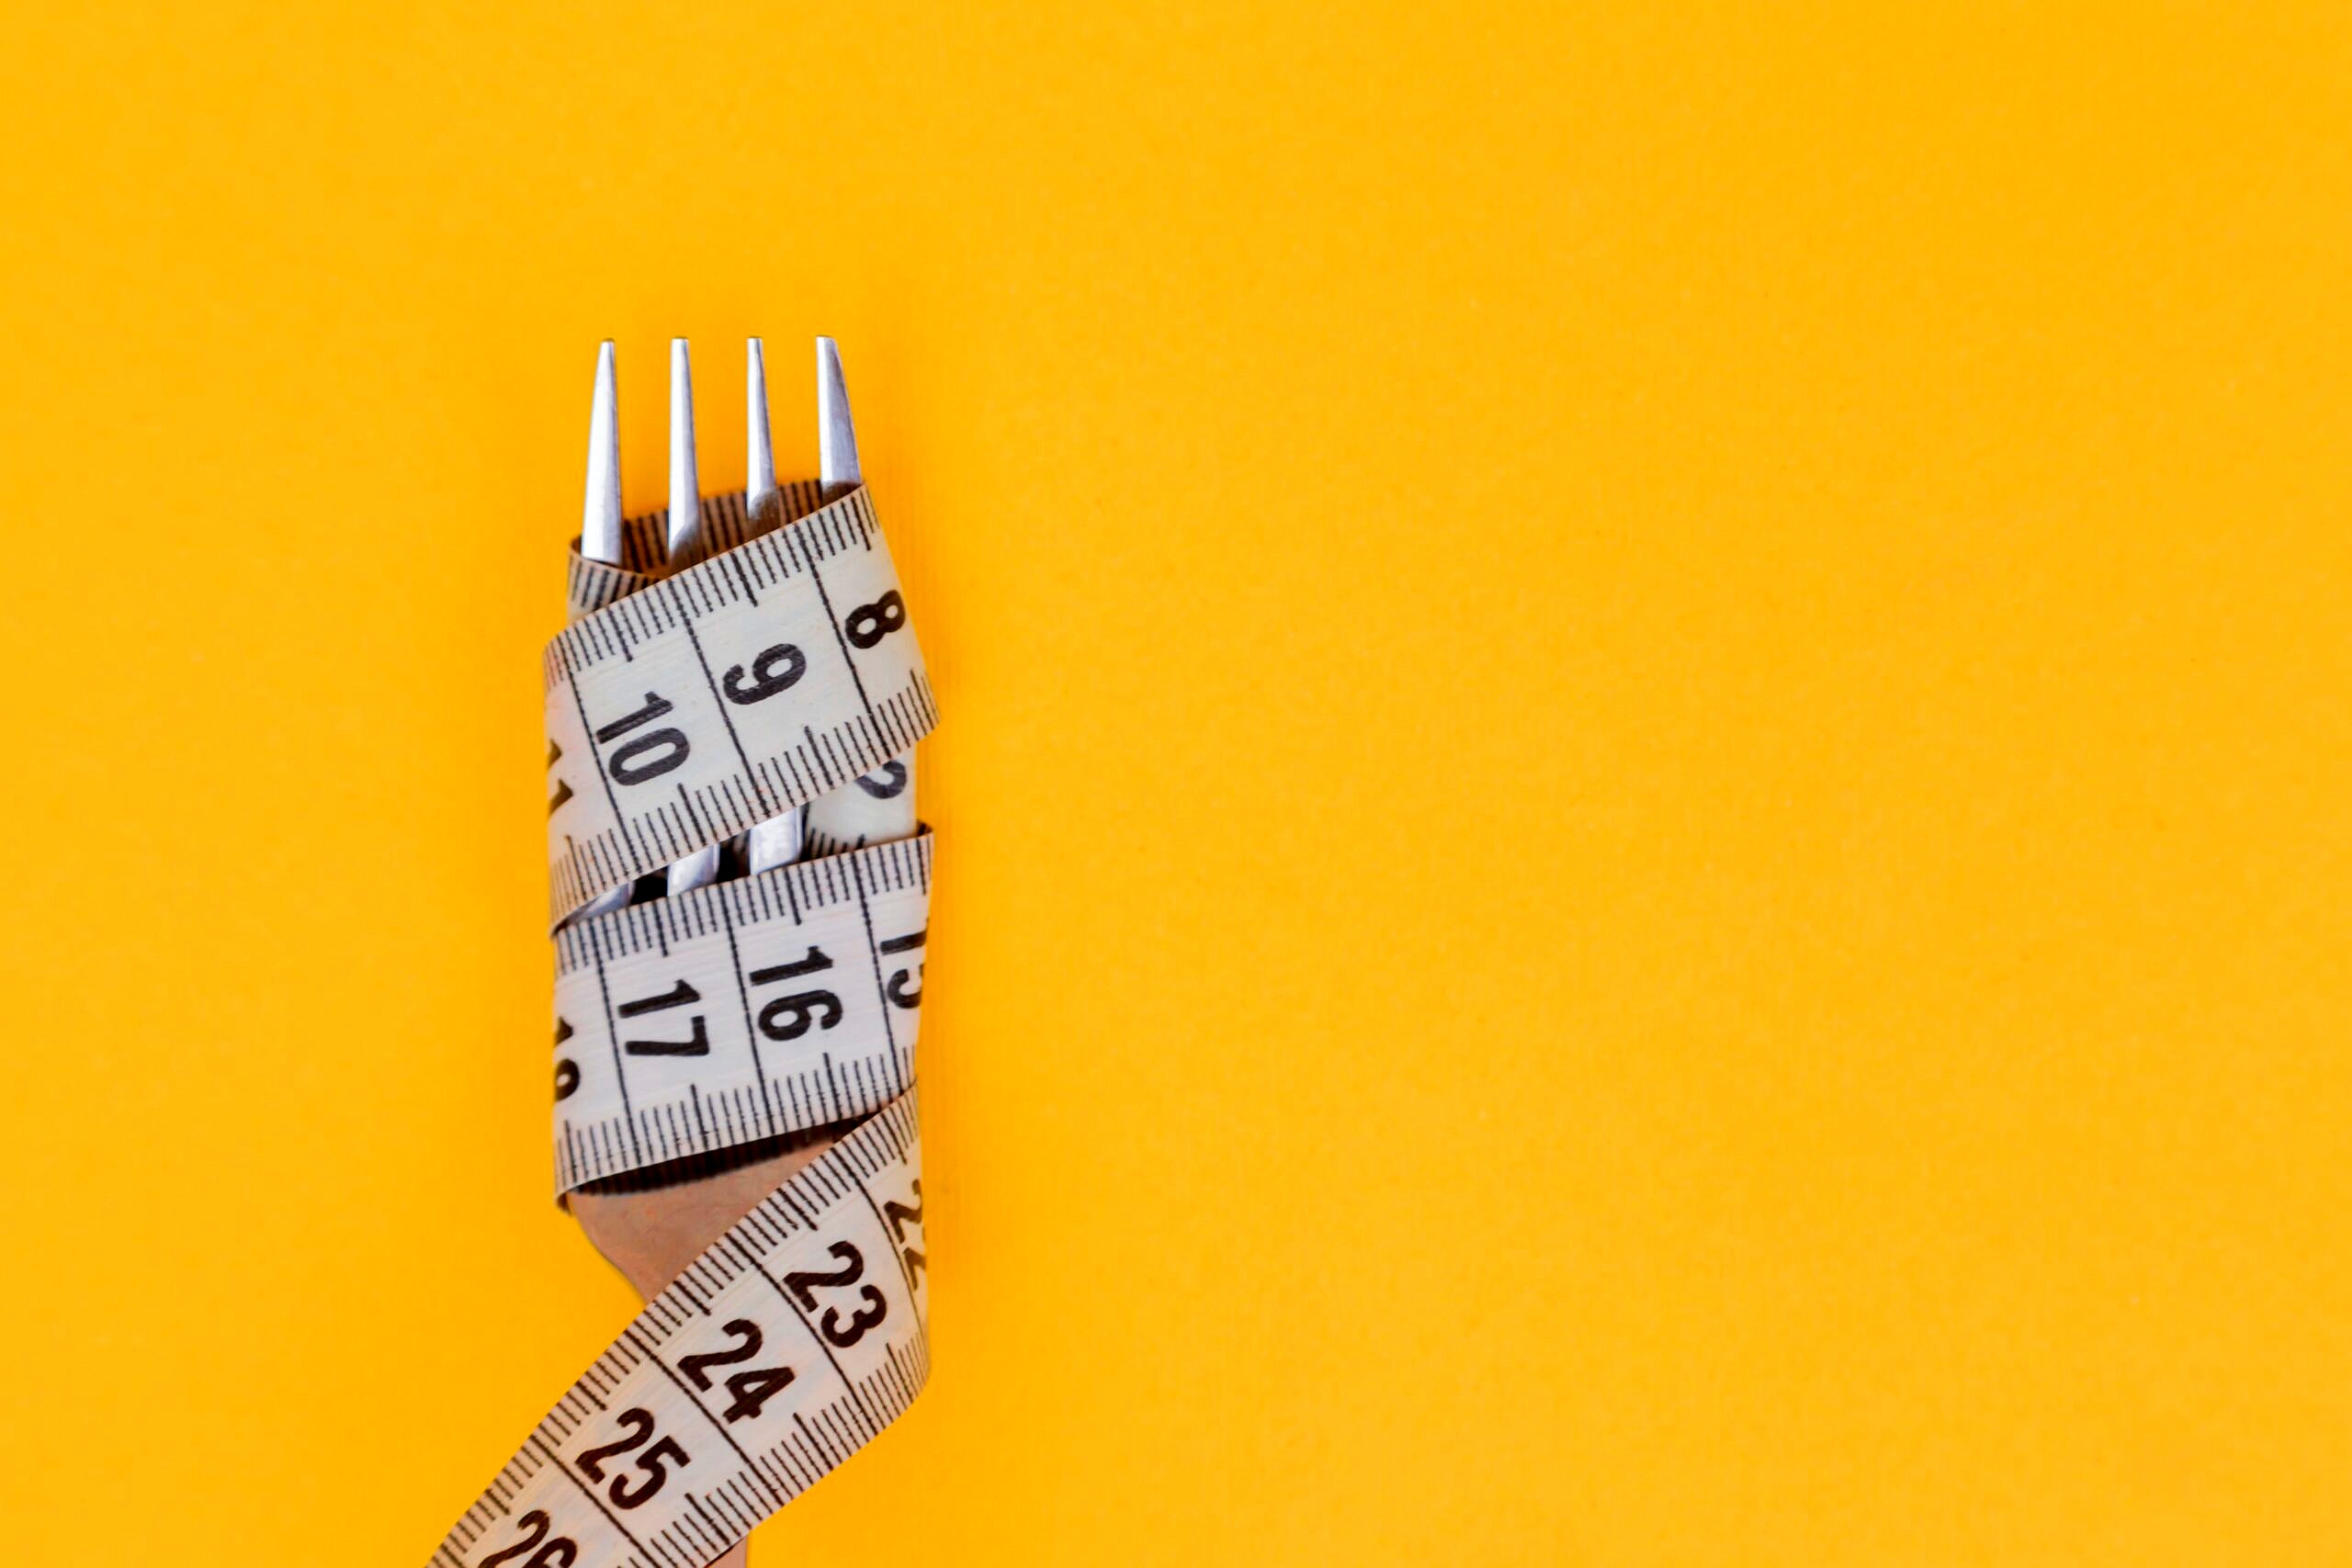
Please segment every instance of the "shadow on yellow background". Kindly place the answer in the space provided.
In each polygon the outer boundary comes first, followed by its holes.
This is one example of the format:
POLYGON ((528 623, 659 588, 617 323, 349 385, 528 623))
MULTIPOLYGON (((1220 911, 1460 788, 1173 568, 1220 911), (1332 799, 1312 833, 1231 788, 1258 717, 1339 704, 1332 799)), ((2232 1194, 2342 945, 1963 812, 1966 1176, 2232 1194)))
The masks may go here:
MULTIPOLYGON (((922 1065, 934 1221, 934 1385, 907 1422, 754 1538, 766 1563, 2279 1563, 2352 1556, 2347 906, 2352 29, 2337 6, 2224 22, 2146 7, 1262 8, 604 6, 100 9, 15 6, 1 74, 0 428, 17 576, 7 613, 10 1053, 0 1173, 12 1203, 0 1491, 18 1561, 70 1563, 417 1562, 635 1300, 548 1202, 538 666, 578 507, 593 344, 617 337, 631 506, 661 500, 664 338, 701 348, 705 481, 740 484, 739 339, 841 338, 866 455, 947 712, 922 778, 942 845, 922 1065)), ((814 464, 809 392, 778 388, 785 466, 814 464)))

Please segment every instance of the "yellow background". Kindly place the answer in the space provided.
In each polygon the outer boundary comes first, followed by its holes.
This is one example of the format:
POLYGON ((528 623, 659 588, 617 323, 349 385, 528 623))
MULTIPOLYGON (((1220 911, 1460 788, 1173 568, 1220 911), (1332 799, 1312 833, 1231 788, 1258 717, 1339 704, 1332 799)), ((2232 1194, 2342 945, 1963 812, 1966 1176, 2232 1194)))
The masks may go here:
POLYGON ((0 1466, 11 1558, 33 1563, 416 1562, 634 1301, 549 1202, 538 663, 579 503, 593 344, 618 339, 630 505, 662 496, 664 338, 695 342, 707 486, 741 482, 741 336, 767 334, 786 468, 813 464, 808 336, 840 336, 868 463, 947 713, 921 781, 944 855, 924 1036, 938 1376, 910 1417, 756 1539, 774 1563, 2273 1563, 2352 1557, 2347 860, 2352 690, 2352 30, 2342 6, 1426 8, 791 6, 79 7, 12 2, 0 78, 0 439, 15 580, 0 632, 6 664, 7 1399, 0 1466))

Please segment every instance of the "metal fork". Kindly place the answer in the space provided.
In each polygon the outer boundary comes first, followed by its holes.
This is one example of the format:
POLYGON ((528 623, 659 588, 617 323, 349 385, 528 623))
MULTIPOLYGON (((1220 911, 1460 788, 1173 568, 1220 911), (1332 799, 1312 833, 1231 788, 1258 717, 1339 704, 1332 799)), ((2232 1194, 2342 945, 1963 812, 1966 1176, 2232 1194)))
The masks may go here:
MULTIPOLYGON (((669 1163, 590 1185, 572 1193, 570 1204, 592 1244, 648 1299, 660 1292, 729 1226, 834 1142, 831 1129, 813 1131, 669 1163)), ((601 345, 592 407, 588 481, 581 549, 589 559, 618 565, 623 555, 613 345, 601 345)), ((670 513, 666 553, 670 570, 691 564, 703 553, 687 344, 680 338, 672 344, 670 513)), ((830 337, 818 339, 820 477, 828 501, 862 481, 838 354, 830 337)), ((748 464, 747 504, 753 515, 776 494, 762 348, 755 337, 747 347, 748 464)), ((800 858, 807 812, 798 807, 753 827, 745 837, 742 860, 752 874, 800 858)), ((673 896, 716 880, 723 874, 718 845, 668 866, 665 891, 673 896)), ((625 884, 591 903, 577 919, 626 906, 633 889, 625 884)), ((748 1542, 717 1558, 711 1568, 746 1568, 748 1542)), ((911 811, 911 774, 903 788, 911 811)))

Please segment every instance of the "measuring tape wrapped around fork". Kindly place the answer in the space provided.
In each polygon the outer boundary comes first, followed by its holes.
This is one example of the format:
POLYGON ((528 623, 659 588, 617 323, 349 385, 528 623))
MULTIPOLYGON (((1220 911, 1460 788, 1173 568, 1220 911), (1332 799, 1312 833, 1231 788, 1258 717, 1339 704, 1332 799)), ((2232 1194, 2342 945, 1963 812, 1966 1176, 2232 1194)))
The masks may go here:
POLYGON ((880 802, 908 784, 904 755, 937 716, 893 565, 863 487, 829 503, 804 483, 753 517, 737 495, 703 502, 712 556, 656 581, 658 517, 631 524, 619 566, 571 559, 572 622, 546 652, 550 878, 557 931, 555 1113, 557 1193, 670 1161, 855 1121, 856 1126, 751 1210, 658 1294, 564 1395, 446 1538, 432 1562, 443 1568, 695 1568, 713 1560, 869 1439, 910 1404, 928 1375, 922 1187, 913 1077, 931 864, 930 834, 867 844, 880 802), (810 839, 842 852, 575 920, 602 894, 787 810, 820 800, 810 839))

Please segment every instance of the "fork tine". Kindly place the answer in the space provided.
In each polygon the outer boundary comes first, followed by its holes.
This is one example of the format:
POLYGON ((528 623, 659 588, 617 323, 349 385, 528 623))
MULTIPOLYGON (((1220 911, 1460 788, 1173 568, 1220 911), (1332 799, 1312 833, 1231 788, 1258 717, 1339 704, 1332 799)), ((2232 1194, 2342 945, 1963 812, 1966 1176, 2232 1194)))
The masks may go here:
POLYGON ((701 538, 695 445, 689 353, 686 339, 672 339, 671 360, 669 509, 667 523, 667 565, 673 572, 691 564, 699 557, 701 538))
MULTIPOLYGON (((617 565, 622 556, 622 512, 616 401, 615 346, 610 339, 600 344, 593 394, 586 482, 580 550, 584 559, 617 565)), ((571 918, 575 920, 589 919, 628 905, 633 888, 625 883, 594 898, 571 918)))
POLYGON ((762 339, 753 337, 747 339, 747 466, 746 516, 754 516, 777 491, 767 398, 762 339))
POLYGON ((829 494, 862 483, 862 474, 844 378, 835 341, 828 335, 816 338, 820 441, 820 481, 829 494))
MULTIPOLYGON (((689 355, 685 338, 672 340, 671 387, 670 508, 668 516, 667 565, 673 572, 692 565, 702 554, 702 546, 689 355)), ((667 870, 666 891, 674 896, 716 881, 719 865, 720 846, 712 845, 673 863, 667 870)))
POLYGON ((615 346, 610 339, 600 344, 593 396, 581 551, 585 559, 616 565, 621 558, 621 499, 615 387, 615 346))
MULTIPOLYGON (((747 513, 754 515, 774 498, 776 489, 762 343, 756 336, 748 340, 747 355, 748 455, 747 513)), ((797 807, 751 828, 743 850, 747 874, 754 874, 799 860, 805 843, 805 810, 797 807)))
MULTIPOLYGON (((819 801, 816 819, 828 835, 862 843, 902 837, 915 831, 914 752, 910 751, 894 760, 892 766, 903 766, 905 773, 895 795, 860 794, 862 781, 855 781, 819 801)), ((830 499, 862 484, 862 473, 850 404, 837 344, 830 335, 816 338, 821 485, 830 499)), ((889 766, 865 776, 877 784, 885 784, 889 766)))

